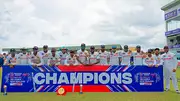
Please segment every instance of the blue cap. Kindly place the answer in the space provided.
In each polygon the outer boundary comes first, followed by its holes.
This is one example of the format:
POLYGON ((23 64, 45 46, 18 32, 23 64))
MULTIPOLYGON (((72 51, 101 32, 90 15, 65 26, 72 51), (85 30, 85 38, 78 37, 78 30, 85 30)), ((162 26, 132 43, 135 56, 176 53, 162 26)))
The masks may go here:
POLYGON ((112 46, 112 49, 116 49, 117 47, 116 46, 112 46))

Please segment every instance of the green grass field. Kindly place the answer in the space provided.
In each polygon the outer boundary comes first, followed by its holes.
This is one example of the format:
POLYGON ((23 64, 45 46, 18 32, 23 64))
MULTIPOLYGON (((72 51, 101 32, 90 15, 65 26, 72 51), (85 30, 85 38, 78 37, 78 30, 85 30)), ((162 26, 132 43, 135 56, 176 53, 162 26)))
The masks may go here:
MULTIPOLYGON (((3 96, 2 92, 1 94, 0 92, 0 101, 180 101, 180 93, 179 95, 175 93, 173 88, 171 85, 171 91, 167 92, 159 93, 128 93, 130 92, 124 93, 85 93, 81 95, 77 93, 69 93, 65 96, 57 96, 56 93, 8 93, 8 96, 3 96)), ((180 78, 180 67, 177 71, 177 77, 180 78)), ((0 74, 0 79, 1 77, 1 72, 0 74)), ((179 88, 180 86, 180 81, 179 83, 179 88)))

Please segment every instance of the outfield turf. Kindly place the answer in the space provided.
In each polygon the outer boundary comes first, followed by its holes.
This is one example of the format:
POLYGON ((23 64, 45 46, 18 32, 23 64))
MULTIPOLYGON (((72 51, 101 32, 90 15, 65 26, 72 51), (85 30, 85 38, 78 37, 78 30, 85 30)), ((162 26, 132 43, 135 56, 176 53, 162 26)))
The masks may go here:
MULTIPOLYGON (((65 96, 56 96, 56 94, 54 93, 8 93, 8 96, 3 96, 2 92, 1 94, 0 92, 0 101, 180 101, 180 93, 179 95, 175 93, 173 88, 171 85, 171 91, 167 92, 159 93, 136 93, 138 92, 132 93, 96 93, 85 93, 81 95, 80 95, 77 93, 69 93, 65 96)), ((177 77, 180 78, 180 67, 177 71, 177 77)), ((180 86, 180 80, 179 83, 179 88, 180 86)), ((1 72, 0 74, 0 79, 1 77, 1 72)))

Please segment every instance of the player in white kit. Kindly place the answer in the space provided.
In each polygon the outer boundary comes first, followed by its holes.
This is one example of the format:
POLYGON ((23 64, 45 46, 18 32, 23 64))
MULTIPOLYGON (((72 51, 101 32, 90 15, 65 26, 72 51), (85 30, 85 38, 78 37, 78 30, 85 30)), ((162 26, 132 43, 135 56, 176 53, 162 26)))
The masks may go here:
POLYGON ((56 54, 56 50, 57 49, 53 48, 52 47, 51 52, 49 55, 48 60, 48 66, 51 66, 49 67, 54 66, 58 66, 60 63, 60 59, 58 54, 56 54))
POLYGON ((141 48, 138 44, 138 46, 136 46, 136 51, 138 52, 135 52, 131 55, 133 55, 133 65, 143 65, 143 58, 146 56, 142 53, 141 48))
POLYGON ((18 56, 15 54, 16 50, 14 49, 10 49, 10 54, 7 58, 5 62, 5 65, 8 65, 12 68, 16 65, 18 64, 18 56))
POLYGON ((46 62, 48 62, 48 58, 50 53, 48 51, 48 45, 44 45, 43 47, 43 51, 39 51, 38 54, 42 60, 42 64, 45 65, 49 64, 46 62))
POLYGON ((80 63, 78 64, 87 65, 88 61, 88 55, 89 57, 88 51, 84 50, 86 49, 86 45, 84 44, 85 43, 81 44, 81 49, 77 51, 77 61, 80 63))
POLYGON ((23 48, 21 49, 22 51, 23 52, 18 55, 18 59, 19 63, 17 64, 22 65, 28 65, 28 61, 29 57, 26 52, 27 49, 23 48))
POLYGON ((70 55, 67 56, 65 61, 65 65, 69 66, 73 66, 78 65, 78 62, 76 57, 74 51, 70 51, 70 55))
POLYGON ((149 67, 153 67, 155 64, 155 60, 152 55, 152 51, 150 50, 148 50, 148 55, 144 58, 143 59, 143 65, 145 65, 149 67))
POLYGON ((44 63, 42 63, 42 59, 39 55, 38 52, 38 48, 39 47, 35 46, 33 48, 33 53, 29 56, 29 60, 28 61, 29 65, 32 65, 34 67, 40 66, 44 63))
POLYGON ((64 47, 62 47, 60 53, 59 52, 60 59, 60 63, 61 65, 65 65, 65 61, 67 56, 68 56, 67 49, 64 47))
POLYGON ((168 46, 165 46, 164 48, 164 52, 165 52, 162 56, 163 61, 163 65, 165 73, 165 79, 166 83, 165 81, 166 85, 166 91, 169 91, 170 87, 170 76, 172 79, 172 81, 174 88, 179 95, 180 93, 178 86, 176 75, 177 64, 177 62, 178 64, 177 59, 174 53, 169 52, 169 50, 168 46))
POLYGON ((120 58, 121 62, 121 65, 131 65, 131 61, 130 60, 132 56, 131 50, 130 52, 129 49, 127 45, 124 46, 124 51, 120 53, 121 60, 120 58))
POLYGON ((110 56, 109 52, 105 51, 105 45, 101 45, 101 49, 99 53, 100 63, 100 65, 108 65, 110 60, 110 58, 109 54, 110 56))
POLYGON ((155 67, 160 67, 158 66, 163 65, 163 61, 161 55, 159 53, 160 49, 158 48, 155 49, 155 55, 154 53, 153 57, 155 60, 155 67))
POLYGON ((88 65, 95 65, 99 63, 100 62, 100 58, 98 52, 95 52, 95 48, 96 47, 92 46, 90 48, 89 58, 88 56, 89 62, 88 60, 88 65))
POLYGON ((117 47, 116 46, 112 46, 112 52, 110 54, 110 63, 108 64, 113 65, 120 65, 120 54, 117 50, 117 47))

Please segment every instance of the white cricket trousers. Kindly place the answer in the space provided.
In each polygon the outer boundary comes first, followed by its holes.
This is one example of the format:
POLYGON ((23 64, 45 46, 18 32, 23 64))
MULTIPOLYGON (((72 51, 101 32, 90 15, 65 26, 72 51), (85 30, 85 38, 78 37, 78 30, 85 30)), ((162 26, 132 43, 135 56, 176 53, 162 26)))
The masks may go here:
POLYGON ((173 71, 166 68, 165 68, 164 72, 166 72, 164 74, 166 86, 166 89, 170 89, 170 78, 172 78, 172 82, 175 90, 179 90, 176 76, 176 72, 173 72, 173 71))

